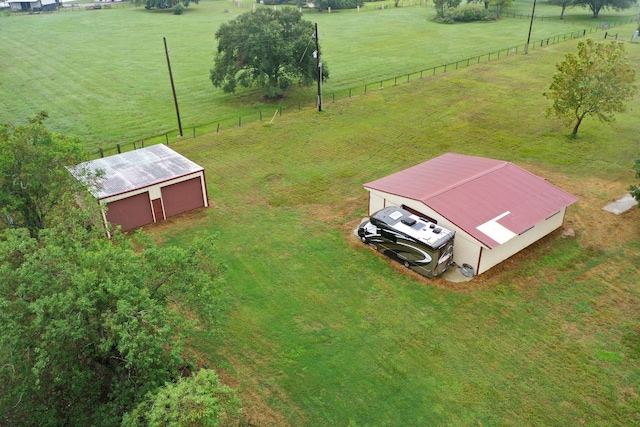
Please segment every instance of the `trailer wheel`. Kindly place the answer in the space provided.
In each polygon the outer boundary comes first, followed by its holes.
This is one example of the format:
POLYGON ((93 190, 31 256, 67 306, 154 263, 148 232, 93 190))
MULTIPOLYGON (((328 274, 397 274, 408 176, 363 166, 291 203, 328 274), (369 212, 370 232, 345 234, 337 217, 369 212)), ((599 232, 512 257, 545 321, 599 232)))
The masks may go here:
POLYGON ((366 244, 367 242, 367 238, 364 236, 360 236, 360 240, 364 243, 366 244))

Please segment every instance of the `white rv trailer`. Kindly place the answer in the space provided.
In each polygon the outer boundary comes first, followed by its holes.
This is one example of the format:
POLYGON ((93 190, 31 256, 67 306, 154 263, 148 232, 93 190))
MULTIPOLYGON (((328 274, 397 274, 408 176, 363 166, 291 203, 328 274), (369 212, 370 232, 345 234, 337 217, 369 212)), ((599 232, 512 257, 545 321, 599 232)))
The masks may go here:
POLYGON ((390 206, 376 212, 366 221, 359 226, 357 233, 363 243, 367 244, 422 275, 432 278, 444 273, 453 262, 453 247, 455 232, 441 227, 434 223, 399 207, 390 206))

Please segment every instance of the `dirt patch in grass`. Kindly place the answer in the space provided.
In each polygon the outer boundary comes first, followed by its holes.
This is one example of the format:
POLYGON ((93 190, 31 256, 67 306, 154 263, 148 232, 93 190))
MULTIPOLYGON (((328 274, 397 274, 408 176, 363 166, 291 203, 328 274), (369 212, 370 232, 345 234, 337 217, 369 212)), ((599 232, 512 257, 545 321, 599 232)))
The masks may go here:
POLYGON ((276 411, 267 404, 262 396, 256 391, 259 387, 247 387, 245 384, 241 385, 239 380, 235 376, 223 369, 217 369, 216 371, 223 383, 233 388, 237 389, 242 386, 241 391, 238 393, 242 401, 243 407, 243 414, 248 426, 255 427, 287 427, 291 425, 284 416, 276 411))

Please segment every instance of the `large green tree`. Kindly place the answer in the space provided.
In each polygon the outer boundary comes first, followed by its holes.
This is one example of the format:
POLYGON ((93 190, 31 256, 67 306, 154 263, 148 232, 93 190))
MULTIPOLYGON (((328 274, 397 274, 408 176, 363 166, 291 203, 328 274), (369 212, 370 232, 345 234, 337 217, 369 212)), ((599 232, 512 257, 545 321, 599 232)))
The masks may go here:
POLYGON ((58 210, 64 210, 72 200, 75 188, 79 188, 79 182, 66 170, 65 166, 76 164, 83 160, 83 150, 80 142, 48 131, 44 124, 48 114, 44 111, 29 119, 26 125, 0 124, 0 216, 6 225, 16 227, 26 227, 34 237, 40 230, 48 226, 50 216, 58 210))
POLYGON ((0 235, 0 386, 0 424, 49 426, 74 425, 114 426, 119 424, 123 414, 130 410, 149 393, 191 371, 195 366, 184 344, 192 328, 206 327, 214 331, 222 269, 214 258, 212 241, 208 239, 195 242, 191 248, 159 247, 141 233, 131 237, 116 234, 113 239, 106 239, 100 227, 87 227, 82 211, 70 211, 51 228, 41 229, 37 241, 24 229, 5 229, 0 235))
MULTIPOLYGON (((314 25, 302 19, 302 14, 294 8, 284 8, 280 10, 269 8, 260 8, 255 11, 242 14, 234 20, 220 26, 215 36, 218 41, 217 51, 214 61, 214 67, 210 72, 210 78, 214 86, 221 87, 226 93, 235 92, 238 85, 245 87, 255 85, 261 88, 267 97, 278 97, 297 80, 303 85, 310 85, 319 78, 317 64, 313 54, 315 50, 314 25)), ((323 64, 322 73, 323 79, 328 77, 327 66, 323 64)))
POLYGON ((632 99, 637 90, 635 83, 635 72, 629 64, 624 45, 618 42, 596 43, 591 39, 578 43, 578 55, 571 53, 567 54, 564 61, 556 65, 557 72, 549 89, 544 95, 554 102, 545 112, 549 115, 553 115, 568 123, 575 122, 572 133, 576 135, 579 127, 585 117, 592 116, 605 123, 613 121, 615 117, 614 113, 626 111, 626 101, 632 99))
POLYGON ((633 5, 637 4, 637 0, 574 0, 574 4, 590 9, 592 13, 594 18, 598 18, 600 11, 604 9, 612 9, 618 11, 629 9, 633 5))

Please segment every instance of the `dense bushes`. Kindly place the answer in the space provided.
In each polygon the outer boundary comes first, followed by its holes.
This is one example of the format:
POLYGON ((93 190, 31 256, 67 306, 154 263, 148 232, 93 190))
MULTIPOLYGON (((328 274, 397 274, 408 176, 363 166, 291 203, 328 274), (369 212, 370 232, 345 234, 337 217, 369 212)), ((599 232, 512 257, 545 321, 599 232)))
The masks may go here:
POLYGON ((469 4, 464 6, 455 8, 450 8, 438 13, 434 20, 436 22, 451 24, 455 22, 491 21, 496 19, 495 17, 495 13, 485 9, 483 6, 469 4))
POLYGON ((316 7, 320 10, 326 10, 330 7, 332 10, 343 9, 352 9, 358 6, 363 6, 365 0, 320 0, 316 3, 316 7))

